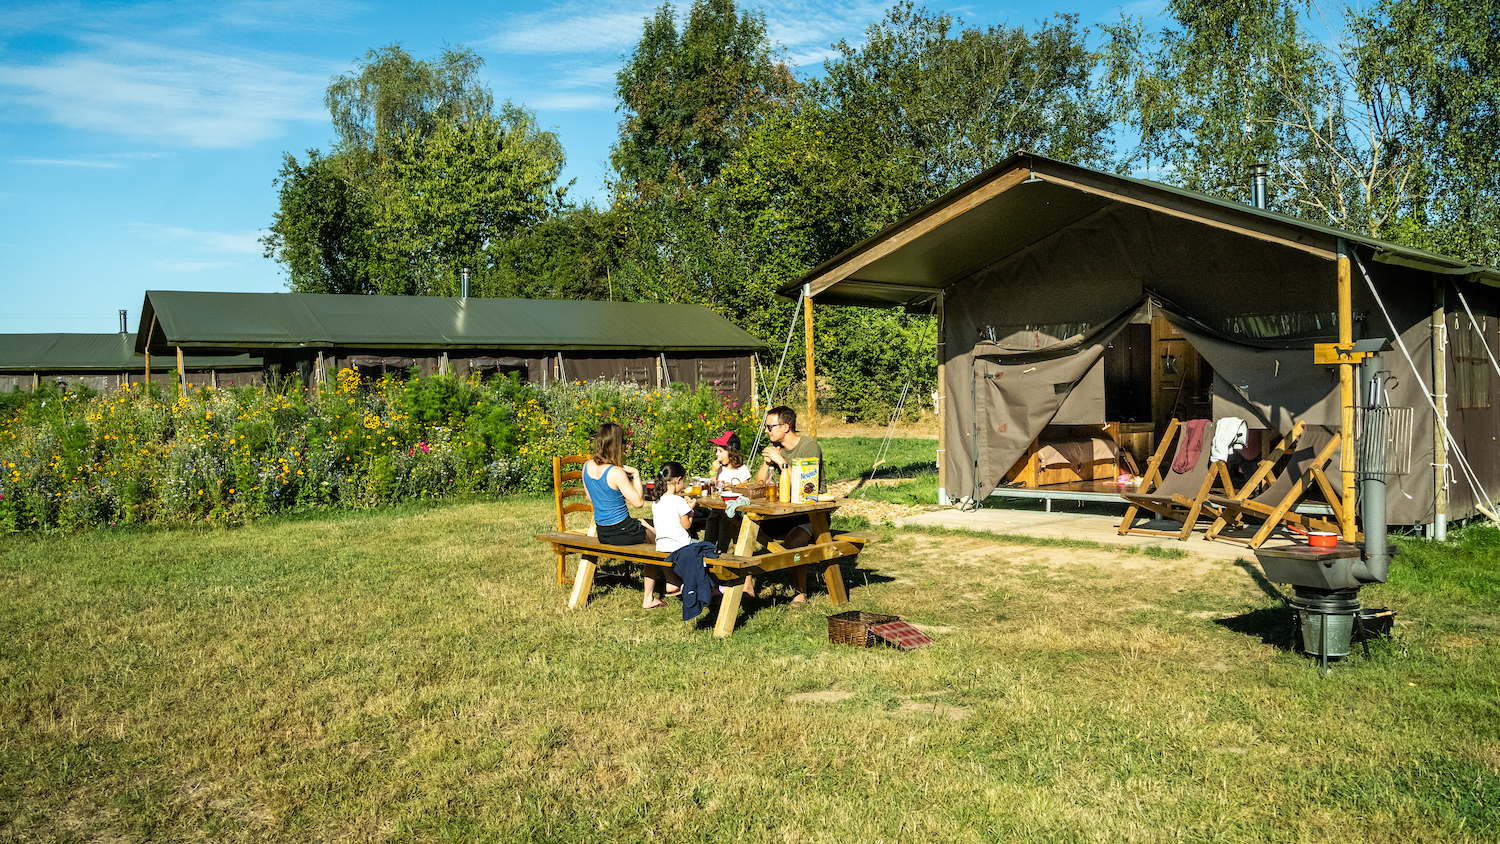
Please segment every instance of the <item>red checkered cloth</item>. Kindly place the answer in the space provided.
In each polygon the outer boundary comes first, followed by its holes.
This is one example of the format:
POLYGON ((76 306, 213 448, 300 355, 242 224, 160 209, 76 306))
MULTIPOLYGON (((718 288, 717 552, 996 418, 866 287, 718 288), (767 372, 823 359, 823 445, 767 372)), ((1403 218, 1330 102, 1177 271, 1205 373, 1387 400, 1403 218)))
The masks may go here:
POLYGON ((870 627, 870 631, 901 649, 913 649, 927 646, 935 643, 932 639, 908 623, 900 620, 876 625, 870 627))

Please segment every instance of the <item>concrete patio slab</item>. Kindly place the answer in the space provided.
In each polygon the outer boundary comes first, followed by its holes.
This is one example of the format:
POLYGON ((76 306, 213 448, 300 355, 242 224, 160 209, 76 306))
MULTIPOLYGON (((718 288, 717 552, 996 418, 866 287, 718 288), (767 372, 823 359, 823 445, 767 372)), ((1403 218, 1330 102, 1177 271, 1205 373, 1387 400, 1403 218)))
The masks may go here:
MULTIPOLYGON (((1075 514, 1005 509, 981 509, 972 511, 947 510, 911 515, 894 520, 898 526, 927 526, 988 532, 1036 538, 1080 540, 1125 547, 1156 547, 1176 549, 1195 555, 1217 559, 1255 561, 1254 552, 1244 545, 1225 541, 1205 541, 1201 527, 1184 542, 1172 537, 1137 534, 1122 536, 1117 533, 1120 517, 1094 514, 1075 514)), ((1180 530, 1180 523, 1156 521, 1140 523, 1136 526, 1159 530, 1180 530)), ((1295 544, 1292 540, 1273 538, 1266 546, 1295 544)))

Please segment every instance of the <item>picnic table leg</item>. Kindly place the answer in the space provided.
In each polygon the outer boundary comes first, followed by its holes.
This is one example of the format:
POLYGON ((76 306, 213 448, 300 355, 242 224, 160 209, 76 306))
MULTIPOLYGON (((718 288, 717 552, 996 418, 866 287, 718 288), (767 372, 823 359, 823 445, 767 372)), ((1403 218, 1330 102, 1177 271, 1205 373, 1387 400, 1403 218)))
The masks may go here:
POLYGON ((823 544, 833 541, 827 512, 819 511, 809 514, 809 521, 813 529, 812 544, 823 544))
MULTIPOLYGON (((824 571, 824 579, 832 605, 839 606, 848 602, 847 591, 842 579, 839 561, 837 557, 826 564, 824 571)), ((825 511, 810 513, 810 522, 814 532, 813 544, 825 544, 833 541, 829 520, 829 514, 825 511)))
POLYGON ((744 514, 740 532, 734 544, 732 553, 738 556, 748 557, 755 553, 757 542, 760 537, 760 531, 759 520, 751 514, 744 514))
POLYGON ((578 609, 586 605, 593 583, 598 564, 598 555, 581 555, 579 566, 574 579, 574 588, 569 603, 569 609, 578 609))
POLYGON ((828 562, 823 573, 832 605, 840 606, 848 602, 848 595, 841 575, 840 558, 836 557, 828 562))
POLYGON ((719 638, 725 638, 731 635, 736 624, 740 602, 749 576, 747 575, 725 589, 720 599, 720 606, 715 627, 715 636, 719 638))

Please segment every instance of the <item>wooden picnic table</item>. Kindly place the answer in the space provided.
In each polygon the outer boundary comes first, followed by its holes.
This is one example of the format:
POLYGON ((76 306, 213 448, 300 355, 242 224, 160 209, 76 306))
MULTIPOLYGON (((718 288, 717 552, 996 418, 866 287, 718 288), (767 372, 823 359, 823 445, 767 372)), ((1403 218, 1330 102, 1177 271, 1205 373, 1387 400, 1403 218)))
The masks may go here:
MULTIPOLYGON (((739 607, 749 576, 821 562, 831 601, 836 605, 847 604, 848 596, 840 570, 841 559, 856 558, 867 539, 862 536, 831 531, 828 517, 849 499, 831 499, 797 504, 757 500, 740 503, 735 514, 742 517, 740 529, 728 554, 706 560, 713 575, 726 584, 715 627, 715 636, 726 637, 733 633, 739 607), (787 550, 772 535, 777 523, 789 527, 805 522, 812 524, 813 538, 811 544, 787 550)), ((601 558, 610 558, 645 564, 664 565, 665 555, 650 545, 610 546, 584 535, 560 532, 538 535, 537 539, 551 543, 560 550, 582 555, 569 605, 573 610, 585 606, 601 558)), ((695 505, 723 511, 727 504, 717 495, 704 495, 696 498, 695 505)))

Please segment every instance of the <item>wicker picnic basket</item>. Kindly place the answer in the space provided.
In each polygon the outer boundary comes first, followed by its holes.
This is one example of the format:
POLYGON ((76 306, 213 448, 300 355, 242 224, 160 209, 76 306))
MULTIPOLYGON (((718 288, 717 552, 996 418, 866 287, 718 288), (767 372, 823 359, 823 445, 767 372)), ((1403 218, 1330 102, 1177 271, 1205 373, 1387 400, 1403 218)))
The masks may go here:
POLYGON ((731 484, 726 488, 731 492, 739 493, 741 495, 750 500, 765 500, 768 496, 767 491, 769 484, 751 482, 744 484, 731 484))
POLYGON ((829 640, 831 644, 842 644, 866 648, 871 647, 877 637, 869 630, 873 626, 899 620, 899 616, 877 614, 861 611, 850 611, 828 616, 829 640))

